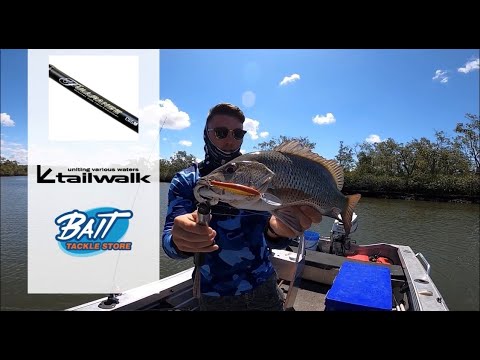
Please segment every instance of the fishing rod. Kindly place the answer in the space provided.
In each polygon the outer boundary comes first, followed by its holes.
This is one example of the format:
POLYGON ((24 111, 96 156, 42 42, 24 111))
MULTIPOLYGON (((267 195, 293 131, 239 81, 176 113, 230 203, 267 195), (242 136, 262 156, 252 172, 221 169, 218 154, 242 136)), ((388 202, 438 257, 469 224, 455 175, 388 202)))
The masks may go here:
MULTIPOLYGON (((193 285, 193 293, 194 297, 198 299, 201 293, 200 288, 201 277, 200 272, 200 268, 202 264, 204 259, 204 254, 197 252, 194 254, 195 274, 193 285)), ((198 203, 197 208, 197 224, 204 226, 208 226, 210 216, 211 212, 211 207, 209 201, 198 203)))
POLYGON ((138 118, 89 88, 79 82, 57 68, 53 65, 49 65, 49 77, 70 91, 98 109, 110 116, 129 128, 138 133, 139 131, 139 122, 138 118))

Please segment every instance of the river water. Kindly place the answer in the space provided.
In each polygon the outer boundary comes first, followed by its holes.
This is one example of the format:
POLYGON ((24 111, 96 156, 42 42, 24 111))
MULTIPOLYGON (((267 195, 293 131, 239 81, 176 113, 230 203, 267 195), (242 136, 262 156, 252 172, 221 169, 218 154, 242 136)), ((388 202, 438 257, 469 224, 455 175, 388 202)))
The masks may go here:
MULTIPOLYGON (((360 244, 366 244, 384 242, 411 246, 414 251, 423 253, 432 267, 431 276, 450 310, 479 310, 479 228, 480 208, 479 204, 466 204, 362 198, 356 209, 359 219, 358 230, 351 236, 360 244)), ((102 296, 97 294, 68 295, 34 294, 27 294, 27 177, 1 177, 1 253, 1 310, 62 310, 102 296)), ((160 277, 165 277, 192 266, 192 260, 174 260, 167 258, 161 249, 160 260, 160 277)), ((167 206, 168 183, 160 183, 161 230, 167 206)), ((321 223, 311 228, 323 235, 328 235, 334 220, 325 217, 321 223)))

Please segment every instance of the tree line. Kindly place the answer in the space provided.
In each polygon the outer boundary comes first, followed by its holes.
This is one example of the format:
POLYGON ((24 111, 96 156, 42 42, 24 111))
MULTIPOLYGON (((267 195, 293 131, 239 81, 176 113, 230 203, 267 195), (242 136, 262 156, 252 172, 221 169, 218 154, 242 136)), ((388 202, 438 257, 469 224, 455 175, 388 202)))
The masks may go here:
POLYGON ((27 165, 22 165, 18 164, 18 162, 14 160, 9 160, 4 157, 0 157, 0 176, 26 176, 27 174, 27 165))
MULTIPOLYGON (((465 114, 466 122, 457 123, 454 136, 449 138, 444 131, 436 131, 434 141, 423 137, 404 143, 397 142, 392 137, 377 143, 362 142, 349 146, 340 141, 338 153, 335 158, 344 169, 345 177, 344 193, 360 192, 364 195, 386 197, 454 199, 479 201, 480 195, 480 121, 477 115, 465 114)), ((195 156, 180 150, 168 160, 160 159, 160 181, 171 181, 174 175, 195 161, 195 156)), ((262 151, 270 150, 286 140, 296 140, 313 150, 317 144, 304 137, 293 137, 281 136, 258 144, 255 149, 262 151)))
POLYGON ((458 123, 454 130, 456 135, 450 139, 443 131, 436 131, 434 140, 432 141, 424 137, 405 143, 399 143, 391 138, 378 143, 370 143, 364 142, 351 147, 341 143, 336 160, 345 168, 345 191, 359 191, 366 194, 379 195, 398 195, 416 198, 421 197, 451 199, 455 198, 479 201, 480 192, 480 124, 479 117, 471 114, 466 114, 467 123, 458 123))

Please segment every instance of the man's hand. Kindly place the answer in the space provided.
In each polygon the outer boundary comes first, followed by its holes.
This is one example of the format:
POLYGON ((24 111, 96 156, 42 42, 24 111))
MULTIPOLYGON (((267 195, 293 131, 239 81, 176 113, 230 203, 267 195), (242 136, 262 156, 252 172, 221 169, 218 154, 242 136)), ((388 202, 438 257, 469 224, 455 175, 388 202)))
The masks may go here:
MULTIPOLYGON (((308 206, 292 206, 288 208, 290 213, 297 218, 298 222, 301 225, 303 232, 311 227, 312 223, 320 223, 322 220, 322 214, 312 207, 308 206)), ((270 219, 270 226, 273 230, 278 236, 292 238, 298 235, 298 233, 296 233, 281 221, 273 215, 270 219)), ((274 238, 276 234, 270 234, 270 230, 268 235, 273 235, 274 238)))
POLYGON ((176 246, 180 251, 193 253, 200 252, 211 252, 217 250, 219 247, 213 243, 217 232, 208 226, 197 224, 197 211, 193 211, 195 212, 175 217, 172 229, 172 239, 176 246))

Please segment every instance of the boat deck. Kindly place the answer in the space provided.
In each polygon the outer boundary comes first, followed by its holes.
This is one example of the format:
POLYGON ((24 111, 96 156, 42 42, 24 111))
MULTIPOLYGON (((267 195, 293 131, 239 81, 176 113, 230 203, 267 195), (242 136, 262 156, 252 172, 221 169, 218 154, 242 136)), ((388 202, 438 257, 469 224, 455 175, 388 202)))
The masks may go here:
MULTIPOLYGON (((300 282, 298 290, 294 304, 291 310, 296 311, 325 311, 325 298, 330 286, 313 282, 308 280, 302 279, 300 282)), ((284 292, 286 296, 288 290, 288 286, 281 283, 280 287, 284 292)))
MULTIPOLYGON (((279 284, 284 292, 286 299, 285 303, 287 310, 298 311, 324 311, 326 296, 342 265, 346 262, 365 262, 323 252, 306 250, 304 261, 298 262, 297 248, 293 247, 288 250, 275 250, 272 260, 280 280, 279 284)), ((365 246, 358 247, 358 252, 362 254, 378 254, 395 260, 398 265, 381 264, 374 262, 367 262, 371 266, 385 267, 389 269, 392 288, 392 310, 437 311, 448 311, 446 304, 428 274, 429 264, 425 269, 418 256, 407 246, 397 246, 386 244, 373 244, 365 246)), ((106 297, 68 309, 78 311, 119 311, 142 310, 167 311, 198 311, 198 301, 193 296, 192 267, 167 278, 130 290, 118 295, 118 304, 113 304, 109 301, 105 304, 106 297)))

